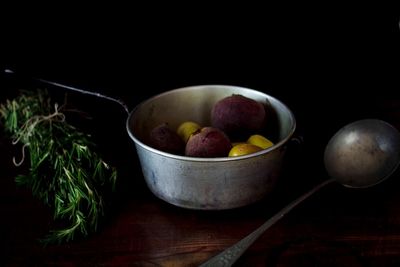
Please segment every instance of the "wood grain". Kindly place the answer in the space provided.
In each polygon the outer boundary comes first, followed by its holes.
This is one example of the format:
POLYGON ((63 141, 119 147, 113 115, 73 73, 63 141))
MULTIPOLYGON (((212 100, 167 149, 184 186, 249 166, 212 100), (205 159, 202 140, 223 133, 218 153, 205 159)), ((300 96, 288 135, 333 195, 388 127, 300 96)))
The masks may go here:
MULTIPOLYGON (((329 128, 319 130, 323 136, 312 140, 315 135, 303 130, 305 144, 291 149, 286 160, 286 167, 277 187, 272 194, 256 204, 237 209, 224 211, 197 211, 178 208, 156 198, 148 189, 143 180, 134 149, 124 131, 123 124, 124 119, 118 111, 108 114, 102 113, 94 103, 90 108, 100 113, 101 121, 94 121, 102 151, 113 161, 120 171, 117 190, 106 220, 97 234, 65 244, 43 247, 37 240, 53 227, 50 209, 44 206, 32 196, 28 189, 15 187, 14 176, 25 169, 19 169, 12 165, 12 157, 19 154, 19 148, 11 145, 8 137, 1 130, 0 139, 0 266, 177 266, 196 266, 239 240, 252 231, 293 199, 326 178, 322 163, 323 142, 332 134, 329 128), (112 119, 113 114, 121 119, 112 119), (106 129, 117 129, 121 131, 111 131, 106 129)), ((400 266, 400 175, 398 170, 385 182, 372 188, 359 190, 345 188, 338 184, 330 185, 303 203, 270 229, 245 253, 235 266, 387 266, 400 266)), ((357 116, 373 115, 387 120, 400 128, 400 99, 374 99, 374 109, 359 110, 357 116)), ((313 125, 300 116, 300 122, 304 127, 313 125)), ((338 121, 345 121, 342 116, 338 121)))

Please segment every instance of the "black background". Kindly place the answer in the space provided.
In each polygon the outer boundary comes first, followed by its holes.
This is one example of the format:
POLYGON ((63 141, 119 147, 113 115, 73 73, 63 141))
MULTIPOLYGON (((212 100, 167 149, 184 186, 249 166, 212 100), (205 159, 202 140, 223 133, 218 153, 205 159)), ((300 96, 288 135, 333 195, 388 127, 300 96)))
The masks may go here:
MULTIPOLYGON (((20 6, 11 12, 5 7, 1 16, 0 101, 17 94, 17 89, 27 87, 31 89, 44 86, 30 81, 25 77, 38 77, 105 94, 123 99, 131 109, 150 96, 178 87, 202 84, 229 84, 247 87, 262 91, 274 96, 286 103, 296 116, 298 126, 296 135, 304 138, 303 150, 292 149, 291 165, 285 180, 291 187, 283 186, 280 192, 290 192, 281 195, 275 207, 281 206, 326 177, 323 171, 322 152, 328 140, 339 128, 352 121, 365 118, 382 118, 400 128, 398 105, 391 108, 390 103, 398 103, 400 44, 399 15, 396 8, 359 5, 355 7, 330 3, 324 6, 301 3, 296 6, 285 2, 287 6, 277 7, 266 4, 255 5, 231 4, 220 7, 213 5, 178 6, 154 4, 147 8, 130 3, 125 6, 95 4, 89 7, 77 6, 54 7, 20 6), (18 75, 10 75, 3 72, 5 68, 13 69, 18 75)), ((91 262, 102 262, 95 252, 98 248, 97 239, 82 246, 60 247, 53 250, 39 249, 35 239, 47 232, 51 215, 37 202, 32 201, 30 192, 17 190, 12 179, 19 170, 12 166, 10 159, 13 155, 19 155, 19 149, 13 147, 3 135, 0 144, 4 149, 0 155, 2 166, 2 215, 1 234, 2 259, 42 266, 44 262, 78 261, 85 262, 86 255, 91 262)), ((115 214, 138 214, 137 207, 151 218, 153 209, 147 210, 146 202, 170 219, 179 213, 194 218, 215 218, 215 214, 185 213, 181 210, 174 210, 153 199, 141 176, 133 145, 127 136, 124 126, 126 115, 119 107, 90 96, 71 94, 75 104, 94 115, 95 120, 83 126, 92 127, 106 158, 116 165, 120 173, 117 200, 121 204, 115 214)), ((334 190, 326 196, 328 200, 315 203, 308 215, 317 210, 324 214, 320 222, 334 217, 344 206, 346 220, 332 220, 332 224, 345 227, 342 222, 362 222, 352 219, 354 211, 360 218, 372 213, 372 218, 380 218, 388 210, 380 208, 397 195, 396 186, 389 184, 373 195, 345 193, 342 200, 334 190), (330 209, 317 208, 328 201, 330 209)), ((117 216, 109 216, 127 227, 120 237, 142 242, 140 238, 130 235, 131 221, 117 216)), ((100 238, 100 247, 114 251, 112 239, 116 236, 112 232, 100 238)), ((389 234, 398 232, 395 218, 390 220, 387 235, 390 244, 395 243, 389 234)), ((247 215, 257 214, 262 204, 239 214, 244 220, 247 215)), ((128 249, 120 255, 132 254, 128 249)))
MULTIPOLYGON (((292 109, 297 119, 299 134, 320 152, 329 137, 343 125, 354 120, 370 117, 379 117, 376 106, 383 99, 396 98, 399 85, 399 48, 400 41, 399 16, 394 8, 361 5, 354 6, 334 4, 320 5, 293 5, 282 6, 230 4, 222 7, 201 5, 189 6, 156 5, 145 7, 135 5, 123 6, 61 7, 38 12, 25 8, 3 22, 3 68, 11 68, 22 76, 42 78, 102 93, 123 99, 131 109, 146 98, 164 91, 184 86, 204 84, 229 84, 253 88, 270 94, 280 99, 292 109)), ((16 90, 3 85, 3 92, 16 90)), ((88 108, 94 102, 84 99, 88 108)))

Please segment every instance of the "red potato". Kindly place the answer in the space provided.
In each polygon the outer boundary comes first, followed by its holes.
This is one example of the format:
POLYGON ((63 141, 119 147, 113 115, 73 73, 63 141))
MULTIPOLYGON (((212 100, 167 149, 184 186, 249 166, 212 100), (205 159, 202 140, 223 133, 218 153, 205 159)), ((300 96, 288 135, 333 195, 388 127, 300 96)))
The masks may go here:
POLYGON ((186 156, 199 157, 226 157, 232 147, 231 143, 227 135, 220 130, 216 128, 210 127, 204 127, 199 131, 191 136, 186 144, 185 153, 186 156))
POLYGON ((150 135, 150 145, 155 148, 162 151, 174 154, 181 155, 184 153, 185 144, 177 133, 171 129, 169 127, 167 123, 162 123, 151 130, 150 135))
POLYGON ((218 128, 227 134, 230 138, 239 139, 261 131, 265 127, 266 119, 266 113, 264 105, 250 98, 240 95, 235 94, 228 97, 223 98, 214 105, 211 114, 211 122, 212 126, 218 128))

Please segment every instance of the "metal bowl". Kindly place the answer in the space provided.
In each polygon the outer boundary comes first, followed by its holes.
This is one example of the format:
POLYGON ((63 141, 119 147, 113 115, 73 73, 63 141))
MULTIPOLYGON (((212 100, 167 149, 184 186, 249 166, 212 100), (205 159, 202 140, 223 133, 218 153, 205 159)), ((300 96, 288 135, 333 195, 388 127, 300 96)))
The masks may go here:
POLYGON ((295 130, 296 126, 295 118, 287 106, 277 99, 269 95, 252 89, 235 86, 217 85, 204 85, 187 87, 173 90, 157 95, 139 104, 130 114, 127 121, 127 131, 135 144, 145 181, 152 192, 158 197, 176 206, 193 209, 212 210, 229 209, 244 206, 262 199, 273 189, 280 173, 287 144, 295 130), (204 126, 210 125, 210 116, 212 107, 218 100, 233 94, 240 94, 258 101, 264 104, 271 114, 270 123, 274 130, 275 145, 269 148, 253 154, 238 157, 200 158, 175 155, 157 150, 148 145, 149 131, 161 123, 166 122, 175 130, 182 122, 190 120, 195 121, 204 126))

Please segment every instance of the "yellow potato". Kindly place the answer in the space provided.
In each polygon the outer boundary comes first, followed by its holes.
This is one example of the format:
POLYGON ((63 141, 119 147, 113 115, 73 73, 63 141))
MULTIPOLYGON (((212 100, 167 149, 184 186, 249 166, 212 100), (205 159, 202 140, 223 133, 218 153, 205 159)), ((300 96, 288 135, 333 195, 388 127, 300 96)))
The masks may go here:
POLYGON ((230 144, 232 144, 232 148, 233 147, 240 144, 246 144, 246 142, 234 142, 230 144))
POLYGON ((262 150, 263 149, 259 147, 252 144, 245 143, 241 143, 234 146, 230 151, 228 156, 231 157, 233 157, 245 155, 257 152, 262 150))
POLYGON ((201 128, 201 126, 195 122, 190 121, 186 121, 181 124, 180 125, 177 129, 177 133, 182 139, 185 143, 186 143, 192 134, 200 130, 201 128))
POLYGON ((248 140, 246 141, 250 144, 252 144, 261 148, 264 149, 268 148, 274 145, 270 140, 261 135, 255 134, 257 135, 254 135, 250 136, 248 140))

